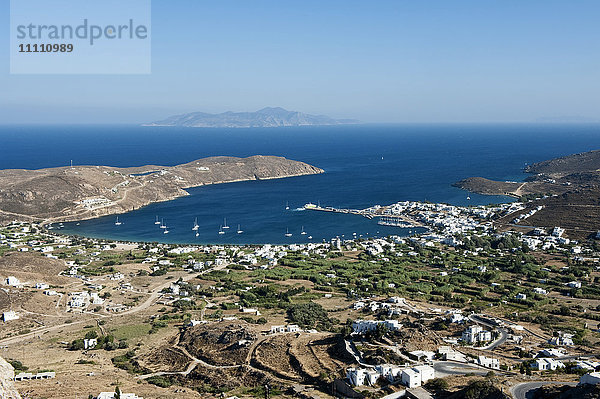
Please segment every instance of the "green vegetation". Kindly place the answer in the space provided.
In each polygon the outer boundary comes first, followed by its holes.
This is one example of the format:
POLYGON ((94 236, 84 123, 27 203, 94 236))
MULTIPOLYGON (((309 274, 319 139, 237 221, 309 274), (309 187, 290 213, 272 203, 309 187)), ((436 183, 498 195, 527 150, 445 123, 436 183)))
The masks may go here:
POLYGON ((304 328, 318 328, 322 330, 327 330, 331 328, 332 322, 329 318, 327 313, 320 304, 312 302, 294 305, 289 308, 287 312, 288 316, 292 322, 296 323, 304 328))
POLYGON ((151 372, 148 369, 141 367, 135 358, 135 353, 133 350, 129 350, 129 351, 122 355, 116 356, 111 359, 113 364, 117 367, 127 371, 133 374, 145 374, 151 372))
POLYGON ((10 363, 13 368, 14 368, 16 372, 24 372, 30 369, 28 367, 23 365, 22 362, 14 359, 8 359, 8 363, 10 363))
POLYGON ((147 378, 146 381, 152 384, 163 388, 167 388, 174 384, 173 383, 168 377, 162 376, 154 376, 147 378))
POLYGON ((120 326, 110 332, 114 335, 115 339, 122 340, 129 340, 142 337, 145 335, 147 335, 151 328, 151 326, 143 323, 143 324, 124 325, 120 326))
POLYGON ((478 380, 471 383, 465 388, 460 392, 460 397, 467 399, 509 399, 509 397, 505 394, 498 388, 489 380, 478 380))
POLYGON ((96 345, 92 348, 88 349, 94 350, 98 350, 103 349, 109 351, 127 348, 127 343, 125 340, 121 340, 115 343, 115 337, 111 334, 103 336, 98 336, 98 334, 95 330, 91 330, 85 333, 84 338, 74 340, 69 344, 68 349, 72 351, 82 350, 86 348, 85 347, 84 339, 96 339, 97 341, 96 345))
POLYGON ((434 391, 441 391, 449 389, 449 385, 448 381, 442 378, 435 378, 426 382, 424 386, 428 389, 434 391))

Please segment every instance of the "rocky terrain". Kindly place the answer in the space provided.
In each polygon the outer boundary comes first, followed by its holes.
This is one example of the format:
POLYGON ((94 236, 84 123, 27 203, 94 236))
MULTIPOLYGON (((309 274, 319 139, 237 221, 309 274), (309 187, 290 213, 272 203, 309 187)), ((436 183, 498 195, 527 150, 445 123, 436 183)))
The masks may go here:
POLYGON ((169 126, 192 127, 228 127, 238 128, 261 127, 307 126, 355 124, 359 121, 348 119, 334 119, 324 115, 312 115, 294 111, 289 111, 279 107, 272 108, 268 107, 254 112, 226 112, 218 114, 213 114, 200 112, 196 112, 172 116, 166 119, 147 124, 144 126, 169 126))
POLYGON ((161 370, 163 376, 186 386, 192 386, 201 391, 207 386, 222 389, 230 389, 241 386, 254 386, 268 384, 320 384, 325 377, 331 378, 344 377, 339 372, 354 363, 354 359, 346 352, 343 339, 338 335, 330 333, 307 333, 264 335, 252 325, 240 320, 233 320, 202 324, 185 328, 158 349, 151 349, 147 354, 142 356, 142 362, 155 372, 161 370), (186 369, 190 371, 186 372, 177 371, 186 369))
POLYGON ((600 149, 588 152, 575 154, 536 163, 526 167, 525 171, 528 173, 547 174, 558 174, 562 175, 580 172, 594 171, 596 172, 600 171, 600 149))
POLYGON ((250 351, 250 344, 254 342, 257 338, 256 333, 252 331, 246 323, 237 320, 230 322, 222 322, 217 329, 214 325, 202 324, 187 329, 182 335, 180 339, 179 345, 187 350, 190 354, 211 364, 219 366, 228 366, 244 364, 250 351))
POLYGON ((496 181, 480 177, 471 177, 457 182, 454 186, 485 195, 508 195, 518 197, 530 194, 551 195, 560 194, 582 188, 593 188, 600 187, 600 150, 590 151, 590 152, 575 154, 550 160, 544 161, 527 166, 524 171, 532 175, 523 182, 516 182, 496 181))
POLYGON ((600 386, 586 384, 575 387, 572 387, 567 385, 561 386, 554 385, 550 386, 544 386, 534 391, 532 398, 535 399, 595 399, 600 397, 600 386))
MULTIPOLYGON (((532 164, 525 169, 526 173, 533 174, 523 182, 511 182, 495 181, 480 177, 471 177, 456 183, 455 186, 484 195, 506 195, 515 197, 525 200, 527 208, 519 214, 535 210, 534 214, 520 221, 520 225, 551 228, 555 226, 560 226, 566 229, 570 237, 580 239, 588 237, 600 229, 600 149, 584 153, 576 154, 532 164)), ((520 216, 515 213, 506 216, 501 220, 501 224, 511 224, 515 217, 520 216)))
POLYGON ((120 168, 105 166, 81 166, 54 168, 35 170, 0 170, 0 222, 13 220, 36 221, 64 221, 90 218, 129 211, 156 202, 171 200, 188 194, 184 189, 198 186, 236 181, 269 179, 323 173, 323 170, 307 164, 280 157, 259 155, 246 158, 224 157, 205 158, 181 165, 167 167, 150 165, 127 168, 120 168))
POLYGON ((14 368, 10 364, 0 357, 0 398, 7 399, 21 399, 20 395, 16 389, 12 380, 14 377, 14 368))

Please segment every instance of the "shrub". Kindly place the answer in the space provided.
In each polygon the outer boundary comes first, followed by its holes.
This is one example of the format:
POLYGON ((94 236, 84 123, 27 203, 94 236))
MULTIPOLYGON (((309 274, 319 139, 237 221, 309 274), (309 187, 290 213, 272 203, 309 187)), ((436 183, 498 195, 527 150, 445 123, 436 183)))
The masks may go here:
POLYGON ((172 384, 171 380, 169 378, 162 376, 154 376, 149 378, 145 380, 150 383, 163 388, 167 388, 171 386, 172 384))

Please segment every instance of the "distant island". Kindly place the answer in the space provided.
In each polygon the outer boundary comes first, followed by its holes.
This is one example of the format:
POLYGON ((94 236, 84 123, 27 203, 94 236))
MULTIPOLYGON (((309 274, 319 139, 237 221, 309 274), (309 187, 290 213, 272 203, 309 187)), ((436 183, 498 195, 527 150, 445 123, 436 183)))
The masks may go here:
POLYGON ((148 165, 139 167, 121 168, 105 166, 80 166, 27 170, 18 169, 0 170, 0 223, 14 220, 27 221, 65 221, 85 219, 130 211, 152 203, 171 200, 188 194, 186 188, 205 185, 239 181, 272 179, 323 173, 323 170, 305 163, 274 156, 262 156, 258 155, 246 158, 228 157, 213 157, 201 159, 184 164, 169 167, 148 165))
POLYGON ((254 112, 226 112, 218 114, 213 114, 201 112, 196 112, 171 116, 163 120, 144 124, 142 126, 166 126, 189 127, 203 127, 220 128, 224 127, 233 128, 270 127, 313 126, 323 126, 353 124, 361 123, 357 120, 351 119, 336 119, 323 115, 312 115, 294 111, 289 111, 279 107, 268 107, 254 112))

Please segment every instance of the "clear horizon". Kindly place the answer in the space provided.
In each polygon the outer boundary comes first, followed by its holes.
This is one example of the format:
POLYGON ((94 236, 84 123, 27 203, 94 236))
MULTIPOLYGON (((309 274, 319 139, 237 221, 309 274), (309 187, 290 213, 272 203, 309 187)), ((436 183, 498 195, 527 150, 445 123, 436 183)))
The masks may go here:
MULTIPOLYGON (((353 118, 368 123, 599 123, 600 55, 597 50, 599 2, 587 1, 574 3, 535 0, 527 2, 432 1, 426 4, 394 1, 343 1, 284 3, 271 0, 208 2, 178 0, 168 1, 152 1, 152 73, 148 75, 10 75, 9 70, 9 30, 0 31, 0 56, 4 66, 0 79, 0 124, 135 124, 159 120, 175 114, 200 111, 210 113, 254 111, 269 106, 339 118, 353 118)), ((9 0, 0 0, 0 24, 10 25, 9 0)))

